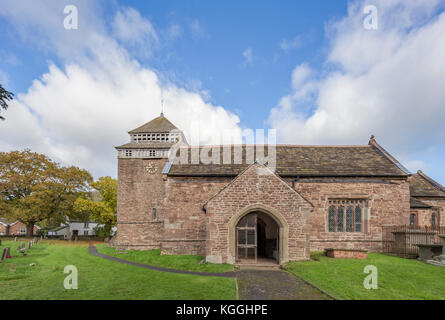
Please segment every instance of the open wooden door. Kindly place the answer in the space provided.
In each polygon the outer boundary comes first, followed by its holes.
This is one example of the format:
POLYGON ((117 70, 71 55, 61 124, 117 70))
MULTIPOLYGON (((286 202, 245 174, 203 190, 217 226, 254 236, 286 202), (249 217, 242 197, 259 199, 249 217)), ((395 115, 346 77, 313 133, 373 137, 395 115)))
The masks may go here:
POLYGON ((254 260, 256 264, 258 255, 257 248, 257 213, 251 213, 242 218, 238 224, 236 228, 236 242, 237 246, 236 251, 237 255, 236 259, 237 261, 246 260, 254 260))

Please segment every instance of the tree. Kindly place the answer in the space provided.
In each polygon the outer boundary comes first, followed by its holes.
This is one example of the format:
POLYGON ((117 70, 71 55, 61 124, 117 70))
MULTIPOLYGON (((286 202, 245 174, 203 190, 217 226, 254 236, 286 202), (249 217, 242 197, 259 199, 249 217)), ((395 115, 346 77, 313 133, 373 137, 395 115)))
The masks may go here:
POLYGON ((64 222, 73 211, 73 205, 79 194, 87 191, 92 178, 88 172, 75 167, 62 167, 44 155, 25 150, 25 151, 0 152, 0 209, 4 214, 6 218, 26 224, 27 228, 27 236, 32 236, 34 224, 44 221, 52 221, 56 223, 64 222))
POLYGON ((83 214, 91 220, 103 226, 103 230, 104 236, 110 236, 112 229, 116 224, 117 198, 117 180, 108 176, 99 178, 98 181, 93 182, 89 185, 100 194, 99 199, 94 199, 94 192, 89 194, 84 194, 77 199, 74 205, 74 210, 79 213, 83 214))
MULTIPOLYGON (((7 110, 8 106, 7 100, 8 101, 9 101, 13 99, 13 93, 9 92, 3 88, 1 84, 0 85, 0 110, 2 109, 7 110)), ((4 120, 4 116, 3 118, 0 114, 0 119, 3 120, 4 120)))

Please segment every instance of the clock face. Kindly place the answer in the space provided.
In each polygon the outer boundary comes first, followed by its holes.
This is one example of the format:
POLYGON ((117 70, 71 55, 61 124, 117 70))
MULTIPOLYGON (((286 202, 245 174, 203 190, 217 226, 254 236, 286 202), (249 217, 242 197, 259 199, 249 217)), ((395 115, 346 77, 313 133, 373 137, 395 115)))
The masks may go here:
POLYGON ((152 163, 148 163, 148 164, 145 168, 146 172, 150 174, 155 174, 157 171, 156 165, 152 163))

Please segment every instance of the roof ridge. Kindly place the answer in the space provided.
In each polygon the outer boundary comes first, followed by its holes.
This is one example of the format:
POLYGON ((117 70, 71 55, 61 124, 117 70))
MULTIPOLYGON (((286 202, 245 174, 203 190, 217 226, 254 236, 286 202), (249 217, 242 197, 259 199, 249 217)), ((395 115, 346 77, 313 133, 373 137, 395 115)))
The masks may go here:
POLYGON ((373 147, 379 153, 387 159, 392 163, 400 170, 404 173, 411 176, 411 172, 406 168, 395 158, 387 151, 381 146, 378 144, 373 135, 371 138, 369 141, 369 145, 373 147))
POLYGON ((420 176, 425 180, 431 184, 434 187, 440 191, 445 192, 445 187, 443 186, 439 183, 427 175, 421 170, 418 170, 417 173, 420 176))
POLYGON ((147 132, 145 133, 156 132, 169 132, 173 130, 179 130, 170 120, 165 117, 165 116, 161 115, 138 127, 128 132, 129 133, 142 133, 147 132), (159 126, 162 125, 166 128, 159 131, 161 129, 155 128, 159 126), (154 128, 150 129, 149 126, 154 127, 154 128))
POLYGON ((283 144, 222 144, 218 145, 203 145, 193 146, 189 145, 183 147, 192 148, 214 147, 222 147, 226 146, 235 147, 240 146, 242 147, 251 146, 255 147, 260 146, 271 146, 275 145, 277 147, 285 147, 306 148, 369 148, 372 146, 368 145, 333 145, 335 146, 327 145, 303 145, 283 144))
POLYGON ((209 202, 226 189, 233 184, 239 179, 240 179, 243 174, 253 166, 259 166, 266 169, 267 170, 277 179, 282 183, 288 187, 293 193, 295 193, 308 203, 313 207, 315 207, 314 206, 311 202, 301 195, 298 191, 293 188, 283 179, 275 172, 273 171, 267 166, 256 161, 248 166, 243 170, 233 179, 215 194, 206 201, 203 206, 204 210, 206 210, 206 206, 209 202))

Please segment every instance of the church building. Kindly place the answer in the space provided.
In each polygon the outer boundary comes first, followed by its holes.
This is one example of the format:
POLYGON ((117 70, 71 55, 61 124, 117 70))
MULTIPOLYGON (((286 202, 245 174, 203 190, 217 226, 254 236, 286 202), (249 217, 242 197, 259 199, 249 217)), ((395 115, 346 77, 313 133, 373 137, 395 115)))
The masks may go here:
MULTIPOLYGON (((445 188, 422 172, 412 174, 372 137, 368 144, 348 146, 317 146, 275 145, 276 164, 273 169, 259 161, 250 161, 250 150, 260 146, 231 146, 233 161, 237 150, 242 161, 203 163, 194 161, 169 161, 169 149, 179 146, 178 151, 185 151, 189 160, 196 154, 202 153, 204 147, 189 146, 183 133, 162 115, 129 132, 131 142, 118 147, 118 182, 117 231, 113 246, 125 250, 142 250, 161 249, 162 254, 194 254, 204 256, 208 263, 231 263, 267 260, 281 264, 290 261, 307 260, 311 251, 320 251, 326 248, 357 249, 382 251, 382 227, 393 225, 436 226, 445 224, 445 188)), ((219 154, 223 157, 223 146, 217 146, 219 154)))

